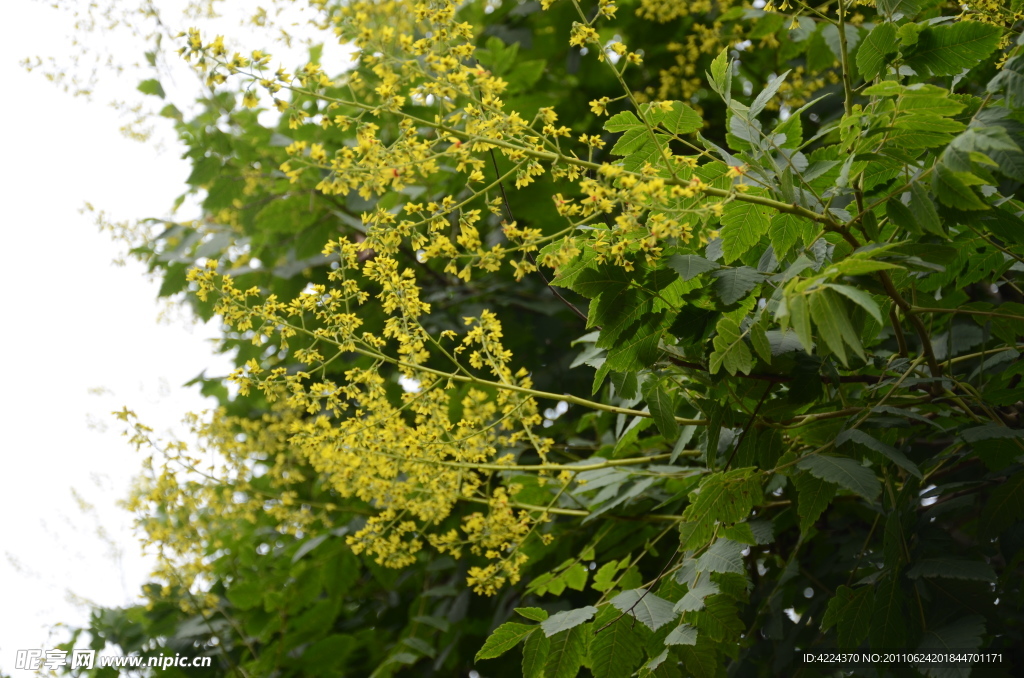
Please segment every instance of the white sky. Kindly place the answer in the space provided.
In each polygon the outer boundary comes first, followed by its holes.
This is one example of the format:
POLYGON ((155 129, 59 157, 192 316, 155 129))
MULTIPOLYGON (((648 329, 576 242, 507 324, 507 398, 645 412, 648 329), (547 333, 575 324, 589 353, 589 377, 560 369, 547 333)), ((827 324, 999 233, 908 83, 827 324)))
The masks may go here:
MULTIPOLYGON (((55 622, 84 623, 88 612, 76 599, 114 607, 133 603, 148 571, 130 527, 131 516, 117 507, 142 459, 128 446, 110 412, 126 405, 158 431, 175 426, 184 413, 209 407, 196 390, 180 387, 204 369, 214 376, 228 370, 224 357, 215 357, 206 339, 216 328, 158 323, 157 285, 144 280, 141 265, 111 266, 120 249, 78 210, 86 200, 122 219, 165 215, 189 171, 172 139, 161 155, 148 145, 125 139, 117 130, 124 122, 105 100, 90 102, 68 96, 37 73, 27 74, 17 63, 26 56, 62 53, 68 32, 48 5, 25 0, 0 2, 0 24, 6 28, 0 47, 0 78, 6 93, 0 111, 3 155, 0 188, 4 209, 0 282, 0 350, 5 357, 0 413, 0 611, 0 670, 18 677, 30 673, 13 670, 16 649, 53 648, 47 629, 55 622), (71 495, 73 487, 96 511, 83 512, 71 495), (107 543, 97 535, 101 526, 111 538, 107 543), (91 396, 88 390, 103 387, 108 393, 91 396)), ((125 92, 134 91, 135 79, 125 78, 125 92)))

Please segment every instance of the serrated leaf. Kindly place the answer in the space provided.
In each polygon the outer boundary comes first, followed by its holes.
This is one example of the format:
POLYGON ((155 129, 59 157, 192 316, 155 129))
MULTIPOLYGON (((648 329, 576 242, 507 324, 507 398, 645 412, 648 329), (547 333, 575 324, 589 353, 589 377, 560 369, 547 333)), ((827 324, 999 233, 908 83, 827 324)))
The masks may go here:
POLYGON ((751 104, 748 115, 752 118, 760 114, 764 109, 767 104, 775 95, 782 84, 784 83, 785 79, 791 71, 787 70, 771 79, 751 104))
POLYGON ((806 534, 825 510, 835 495, 836 485, 813 475, 809 473, 801 473, 790 478, 797 490, 797 512, 800 519, 800 530, 806 534))
POLYGON ((968 615, 938 629, 927 631, 922 638, 918 649, 927 652, 951 652, 962 653, 966 651, 975 650, 981 647, 982 637, 985 632, 985 618, 979 615, 968 615))
POLYGON ((908 231, 914 235, 920 235, 922 231, 917 219, 912 211, 905 205, 904 205, 897 195, 886 202, 886 215, 890 221, 897 226, 908 231))
POLYGON ((981 523, 982 531, 987 535, 998 535, 1014 524, 1024 520, 1024 472, 1018 472, 1009 478, 992 492, 983 510, 981 523))
POLYGON ((827 283, 826 286, 851 300, 870 314, 879 324, 883 323, 881 311, 878 305, 870 295, 860 289, 845 285, 833 283, 827 283))
POLYGON ((971 186, 983 182, 973 175, 965 172, 956 172, 950 169, 942 161, 934 165, 932 191, 943 205, 963 210, 985 210, 990 209, 989 205, 980 199, 971 186))
POLYGON ((865 432, 858 429, 850 429, 842 432, 836 437, 835 444, 837 448, 849 441, 862 445, 883 455, 919 479, 923 478, 920 469, 899 450, 878 440, 865 432))
POLYGON ((495 629, 475 656, 476 660, 495 658, 503 654, 520 643, 540 627, 533 625, 528 625, 515 622, 507 622, 495 629))
POLYGON ((778 213, 772 218, 768 232, 772 246, 779 261, 784 260, 789 251, 814 225, 809 221, 788 213, 778 213))
POLYGON ((701 647, 682 645, 676 647, 676 651, 682 660, 686 669, 689 673, 691 678, 721 678, 721 672, 718 654, 712 649, 708 647, 701 647))
POLYGON ((894 20, 897 14, 904 16, 906 18, 913 18, 920 10, 919 0, 877 0, 877 8, 884 14, 894 20))
POLYGON ((945 237, 945 233, 934 204, 924 186, 919 182, 914 182, 911 186, 911 197, 909 208, 918 226, 926 232, 945 237))
POLYGON ((874 501, 881 492, 881 485, 872 471, 854 460, 849 458, 818 454, 811 454, 804 457, 798 462, 797 467, 807 471, 816 477, 829 482, 834 483, 851 491, 870 501, 874 501))
POLYGON ((647 381, 642 388, 646 403, 658 429, 667 439, 674 439, 678 436, 679 430, 675 417, 675 399, 656 381, 647 381))
POLYGON ((590 668, 596 678, 614 678, 631 675, 642 661, 644 656, 641 639, 631 627, 635 622, 620 614, 618 610, 611 606, 605 606, 595 621, 595 627, 602 630, 591 639, 590 652, 590 668))
POLYGON ((691 107, 679 101, 671 101, 672 108, 668 111, 662 111, 656 106, 651 106, 649 118, 652 125, 661 124, 669 131, 677 135, 688 134, 703 128, 703 120, 691 107))
POLYGON ((698 572, 731 572, 739 574, 743 574, 745 570, 742 552, 748 546, 728 539, 720 538, 711 545, 706 552, 697 559, 696 568, 698 572))
POLYGON ((641 149, 650 138, 648 130, 643 127, 634 127, 626 130, 613 147, 610 152, 615 155, 623 156, 627 156, 641 149))
POLYGON ((715 90, 723 99, 727 105, 731 102, 731 86, 732 72, 731 61, 728 55, 729 49, 726 48, 714 59, 711 65, 710 76, 710 83, 715 90))
POLYGON ((790 321, 800 343, 808 354, 812 353, 814 349, 814 344, 811 332, 811 315, 809 305, 805 296, 801 295, 797 295, 787 299, 790 321))
POLYGON ((536 633, 529 636, 523 648, 522 667, 523 678, 544 678, 544 668, 550 648, 550 640, 542 633, 536 633))
POLYGON ((872 80, 882 72, 887 61, 886 57, 896 52, 898 48, 897 30, 894 24, 886 22, 877 24, 862 43, 857 51, 856 58, 857 67, 863 78, 868 81, 872 80))
POLYGON ((822 630, 826 630, 836 624, 839 648, 846 650, 855 649, 868 636, 874 605, 873 590, 871 586, 863 586, 855 590, 841 584, 835 595, 829 602, 821 623, 822 630))
POLYGON ((592 587, 596 590, 602 592, 609 590, 614 584, 615 574, 624 566, 618 561, 611 561, 600 567, 593 577, 592 587))
POLYGON ((617 609, 635 618, 653 631, 673 621, 677 616, 672 603, 642 588, 625 591, 614 598, 609 602, 617 609))
POLYGON ((539 622, 546 620, 549 615, 545 610, 537 607, 523 607, 521 608, 515 608, 515 612, 527 619, 539 622))
POLYGON ((873 647, 902 647, 906 641, 906 623, 904 617, 904 598, 898 577, 892 574, 884 578, 877 588, 875 594, 869 632, 870 642, 873 647))
POLYGON ((730 263, 753 247, 768 230, 772 216, 772 209, 753 203, 736 200, 727 204, 723 209, 721 219, 722 227, 719 234, 722 240, 723 259, 726 264, 730 263))
POLYGON ((960 21, 950 25, 940 26, 931 26, 920 33, 914 51, 906 58, 907 64, 919 73, 930 73, 937 76, 960 74, 962 70, 972 68, 991 55, 996 48, 1003 31, 998 26, 970 21, 960 21))
POLYGON ((644 129, 645 127, 642 121, 631 111, 623 111, 612 116, 604 123, 604 130, 611 132, 622 132, 636 128, 644 129))
POLYGON ((932 558, 919 561, 907 571, 907 576, 912 579, 925 578, 945 578, 982 581, 994 583, 998 578, 992 566, 983 561, 954 558, 932 558))
POLYGON ((688 281, 697 276, 703 273, 721 268, 720 265, 705 258, 697 255, 673 255, 667 259, 667 265, 678 273, 684 281, 688 281))
POLYGON ((629 326, 623 333, 629 339, 621 340, 609 349, 605 364, 608 368, 618 371, 636 371, 648 366, 655 362, 659 354, 658 344, 664 329, 665 313, 651 313, 641 318, 639 322, 629 326))
POLYGON ((681 624, 672 630, 664 640, 665 645, 695 645, 697 640, 698 631, 688 624, 681 624))
POLYGON ((838 299, 835 293, 825 288, 812 293, 809 300, 810 309, 815 326, 828 347, 832 350, 844 365, 849 365, 846 350, 846 344, 854 344, 853 348, 863 359, 863 351, 853 329, 845 307, 838 299))
POLYGON ((544 673, 544 678, 574 678, 578 673, 583 661, 586 651, 586 641, 584 628, 576 627, 560 632, 549 638, 550 645, 545 664, 544 673))
POLYGON ((730 597, 725 595, 718 595, 707 599, 704 610, 694 613, 693 623, 701 633, 718 642, 733 642, 739 639, 745 628, 743 621, 739 618, 736 605, 730 597))
POLYGON ((592 619, 599 609, 590 605, 585 607, 559 612, 551 616, 547 619, 541 622, 540 627, 549 638, 558 633, 575 627, 585 623, 592 619))
POLYGON ((716 522, 729 523, 740 522, 748 517, 753 506, 762 501, 761 483, 756 476, 751 477, 749 468, 742 468, 726 472, 710 474, 703 479, 695 498, 683 513, 684 520, 695 523, 712 524, 716 522))
POLYGON ((711 276, 716 279, 713 285, 713 290, 725 305, 730 305, 744 298, 759 284, 764 281, 765 276, 752 267, 740 266, 742 267, 721 269, 713 272, 711 276))
POLYGON ((758 322, 750 327, 749 332, 749 336, 752 344, 759 357, 767 364, 771 364, 772 352, 771 344, 763 327, 758 322))
POLYGON ((585 588, 589 572, 587 568, 581 563, 574 563, 563 575, 567 585, 571 590, 581 591, 585 588))
POLYGON ((749 374, 753 366, 753 358, 742 338, 739 327, 732 318, 724 317, 719 320, 716 326, 717 333, 713 341, 714 349, 709 361, 709 370, 711 374, 716 374, 723 365, 732 376, 739 372, 749 374))
POLYGON ((699 579, 697 583, 690 587, 686 594, 675 604, 674 609, 677 612, 698 611, 704 607, 704 601, 707 597, 719 593, 719 588, 717 584, 710 580, 710 577, 704 576, 699 579))

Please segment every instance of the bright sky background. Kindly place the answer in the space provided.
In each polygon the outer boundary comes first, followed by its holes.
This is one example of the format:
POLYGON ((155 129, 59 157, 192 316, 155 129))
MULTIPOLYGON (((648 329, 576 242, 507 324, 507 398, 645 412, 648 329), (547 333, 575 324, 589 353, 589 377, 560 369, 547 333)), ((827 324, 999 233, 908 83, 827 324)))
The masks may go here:
MULTIPOLYGON (((3 467, 0 485, 0 671, 19 677, 29 672, 13 670, 16 649, 49 648, 65 638, 48 639, 48 628, 56 622, 83 624, 88 616, 82 600, 109 606, 132 604, 149 570, 131 529, 131 516, 115 506, 126 494, 143 458, 128 446, 110 412, 126 405, 159 432, 176 425, 184 413, 209 407, 196 390, 181 387, 205 368, 209 374, 225 374, 228 362, 214 355, 207 340, 216 329, 174 321, 158 324, 157 285, 144 279, 142 265, 111 266, 121 250, 78 209, 87 201, 121 219, 165 215, 189 171, 169 134, 164 152, 125 138, 117 131, 124 121, 103 99, 91 102, 70 97, 37 73, 27 74, 17 63, 26 56, 66 54, 68 28, 47 4, 23 0, 0 2, 0 24, 6 28, 0 47, 0 77, 6 96, 0 111, 3 133, 3 261, 0 265, 0 347, 5 358, 0 426, 3 467), (83 510, 72 496, 73 488, 93 509, 83 510)), ((120 85, 129 97, 136 83, 127 77, 120 85)))

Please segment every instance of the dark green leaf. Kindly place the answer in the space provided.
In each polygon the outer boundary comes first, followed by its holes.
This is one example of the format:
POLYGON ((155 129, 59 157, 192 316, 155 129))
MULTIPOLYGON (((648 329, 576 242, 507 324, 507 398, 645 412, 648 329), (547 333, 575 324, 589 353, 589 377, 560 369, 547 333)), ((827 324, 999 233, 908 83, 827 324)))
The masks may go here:
POLYGON ((872 80, 882 72, 887 61, 886 57, 898 50, 897 31, 895 25, 891 23, 882 23, 876 25, 862 43, 857 51, 856 58, 857 67, 865 80, 872 80))
POLYGON ((817 454, 811 454, 802 458, 797 466, 802 469, 821 479, 841 486, 861 496, 869 501, 874 501, 881 492, 881 485, 872 471, 854 460, 848 458, 817 454))
POLYGON ((490 635, 476 655, 476 660, 495 658, 503 654, 521 642, 536 631, 539 627, 535 625, 529 625, 513 622, 506 622, 500 626, 490 635))
POLYGON ((915 49, 907 58, 907 64, 920 73, 930 73, 937 76, 950 75, 958 75, 962 70, 973 68, 994 51, 1003 32, 998 26, 972 21, 959 21, 953 24, 942 26, 931 26, 920 33, 915 49))

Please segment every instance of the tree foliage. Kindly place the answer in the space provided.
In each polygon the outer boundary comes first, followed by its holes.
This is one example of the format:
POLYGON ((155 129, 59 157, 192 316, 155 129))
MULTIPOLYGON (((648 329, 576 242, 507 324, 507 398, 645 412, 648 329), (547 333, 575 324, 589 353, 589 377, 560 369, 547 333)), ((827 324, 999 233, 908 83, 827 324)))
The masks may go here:
MULTIPOLYGON (((192 164, 188 194, 201 200, 204 219, 167 226, 134 250, 164 281, 162 292, 225 324, 221 347, 239 366, 230 377, 196 379, 222 407, 190 422, 202 449, 157 439, 125 409, 133 441, 152 456, 130 504, 161 561, 145 607, 96 611, 88 634, 132 653, 209 653, 223 675, 369 675, 630 676, 818 675, 835 668, 802 664, 799 652, 918 650, 1002 651, 1005 669, 1020 658, 1024 545, 1024 431, 1021 427, 1024 240, 1024 69, 1017 2, 956 5, 926 0, 806 4, 682 3, 662 0, 501 2, 311 1, 325 38, 355 45, 355 64, 323 63, 315 47, 302 67, 289 71, 262 51, 236 52, 200 26, 178 37, 182 55, 204 76, 209 92, 191 107, 166 105, 192 164)), ((846 667, 903 676, 909 666, 846 667)), ((166 96, 156 77, 139 86, 146 95, 166 96)))

